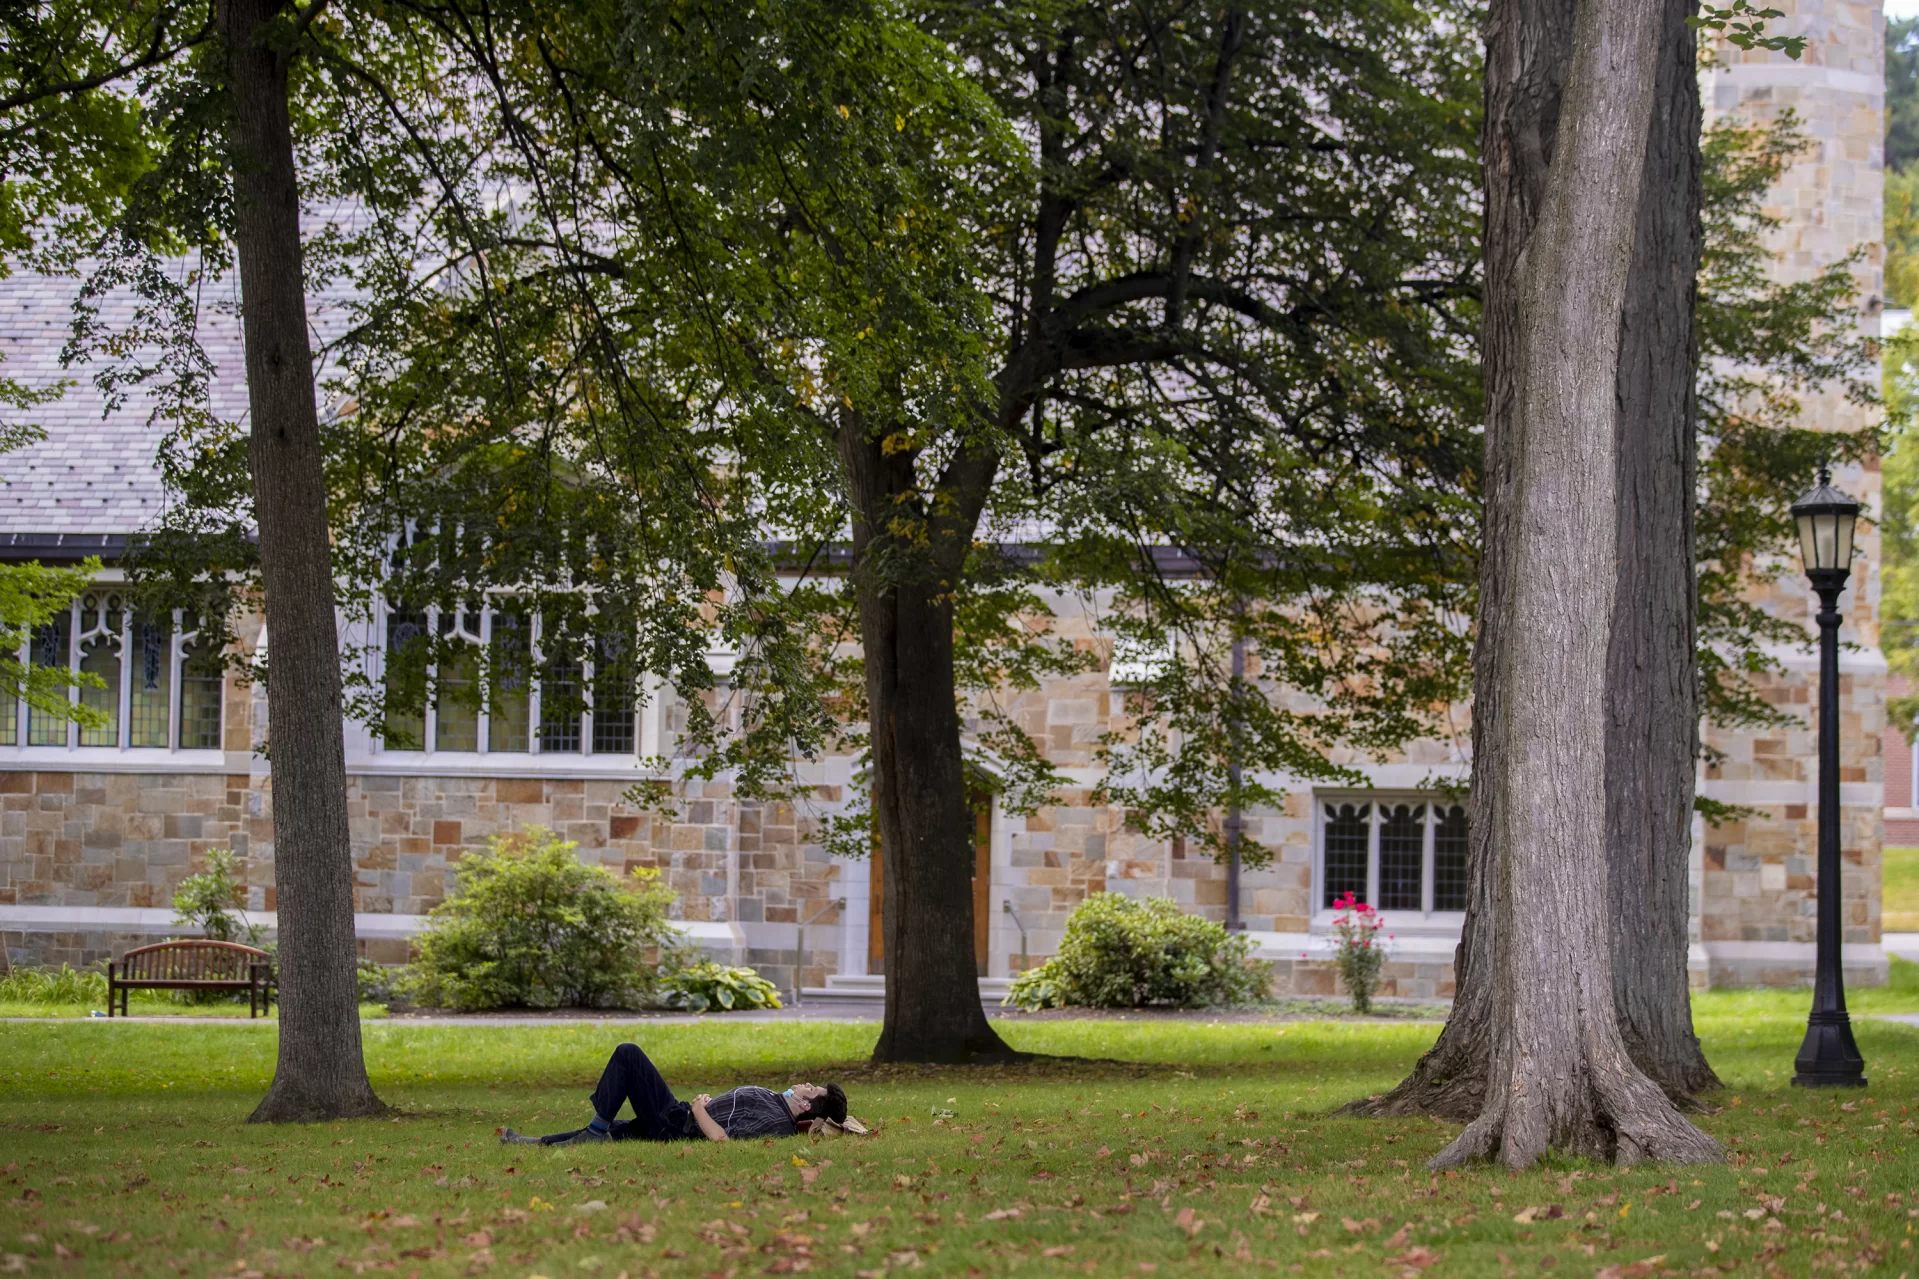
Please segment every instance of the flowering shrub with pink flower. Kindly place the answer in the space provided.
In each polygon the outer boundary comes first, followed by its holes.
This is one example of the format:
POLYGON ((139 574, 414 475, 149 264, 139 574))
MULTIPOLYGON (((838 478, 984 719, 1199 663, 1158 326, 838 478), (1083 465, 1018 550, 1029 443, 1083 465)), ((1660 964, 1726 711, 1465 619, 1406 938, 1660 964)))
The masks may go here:
POLYGON ((1384 945, 1377 935, 1384 921, 1370 904, 1359 902, 1352 891, 1333 901, 1333 908, 1338 912, 1333 923, 1335 965, 1346 985, 1355 1011, 1363 1014, 1370 1011, 1372 998, 1380 983, 1380 976, 1386 957, 1384 945))

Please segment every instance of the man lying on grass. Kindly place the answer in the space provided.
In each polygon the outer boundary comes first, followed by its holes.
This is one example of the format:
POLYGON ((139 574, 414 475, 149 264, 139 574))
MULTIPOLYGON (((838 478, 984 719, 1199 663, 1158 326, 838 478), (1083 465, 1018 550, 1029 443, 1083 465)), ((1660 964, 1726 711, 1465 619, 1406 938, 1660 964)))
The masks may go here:
POLYGON ((702 1094, 689 1103, 677 1100, 657 1068, 637 1045, 625 1042, 615 1049, 591 1098, 594 1116, 587 1128, 532 1138, 505 1127, 500 1134, 501 1143, 560 1146, 612 1140, 743 1140, 796 1135, 825 1120, 844 1125, 847 1118, 847 1097, 838 1084, 797 1083, 780 1094, 759 1086, 742 1086, 714 1098, 702 1094), (623 1104, 630 1104, 635 1115, 631 1121, 616 1120, 623 1104))

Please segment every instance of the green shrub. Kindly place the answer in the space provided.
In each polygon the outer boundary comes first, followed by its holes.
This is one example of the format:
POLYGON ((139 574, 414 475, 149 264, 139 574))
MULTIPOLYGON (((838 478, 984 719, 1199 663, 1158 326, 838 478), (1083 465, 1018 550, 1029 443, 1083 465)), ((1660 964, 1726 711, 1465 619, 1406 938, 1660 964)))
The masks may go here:
POLYGON ((208 851, 205 870, 182 880, 171 901, 176 913, 175 926, 196 929, 206 938, 258 946, 265 931, 261 926, 247 923, 234 910, 244 902, 244 888, 235 874, 235 856, 230 850, 216 848, 208 851))
POLYGON ((667 920, 673 894, 658 883, 658 871, 638 870, 626 881, 601 866, 584 864, 574 854, 575 845, 535 827, 522 834, 495 838, 485 852, 469 853, 459 864, 453 892, 430 913, 430 929, 416 940, 416 959, 399 986, 416 1003, 471 1010, 511 1007, 643 1007, 654 1000, 659 974, 658 958, 672 960, 680 937, 667 920))
POLYGON ((1092 895, 1071 915, 1058 953, 1046 963, 1015 978, 1004 1002, 1028 1009, 1064 1006, 1112 1008, 1149 1006, 1201 1007, 1244 1003, 1263 997, 1268 983, 1268 966, 1250 960, 1251 939, 1230 933, 1221 925, 1184 912, 1168 898, 1134 899, 1108 893, 1092 895))
POLYGON ((662 982, 666 1006, 697 1012, 769 1008, 776 1009, 782 1007, 776 987, 750 967, 730 967, 707 961, 681 968, 668 974, 662 982))
POLYGON ((19 968, 0 976, 0 1002, 29 1004, 86 1006, 104 1008, 108 990, 105 973, 98 970, 77 970, 64 963, 59 968, 19 968))
POLYGON ((357 961, 359 1000, 362 1004, 375 1004, 390 1007, 400 1000, 399 984, 405 979, 405 970, 399 967, 384 965, 365 957, 360 957, 357 961))

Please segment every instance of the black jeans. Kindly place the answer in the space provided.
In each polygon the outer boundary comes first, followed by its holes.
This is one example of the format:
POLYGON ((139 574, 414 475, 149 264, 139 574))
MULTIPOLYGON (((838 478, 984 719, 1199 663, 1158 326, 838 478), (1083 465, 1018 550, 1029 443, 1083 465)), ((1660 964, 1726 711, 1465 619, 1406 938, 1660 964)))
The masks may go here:
MULTIPOLYGON (((635 1043, 623 1043, 615 1049, 591 1098, 595 1114, 610 1124, 613 1140, 643 1139, 661 1141, 685 1139, 700 1135, 689 1103, 677 1100, 658 1069, 635 1043), (623 1106, 630 1104, 635 1118, 629 1121, 615 1121, 623 1106)), ((545 1136, 540 1140, 550 1144, 572 1136, 572 1132, 545 1136)))

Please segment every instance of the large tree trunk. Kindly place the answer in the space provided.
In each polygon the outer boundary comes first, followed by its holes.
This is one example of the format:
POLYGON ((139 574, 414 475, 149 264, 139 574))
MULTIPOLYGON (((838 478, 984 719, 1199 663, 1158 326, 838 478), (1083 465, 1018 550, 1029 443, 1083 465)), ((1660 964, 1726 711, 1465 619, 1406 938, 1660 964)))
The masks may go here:
POLYGON ((853 529, 854 570, 869 707, 873 810, 883 861, 882 931, 886 971, 884 1022, 873 1060, 884 1062, 961 1062, 1014 1055, 991 1027, 981 1005, 975 962, 972 893, 974 820, 964 781, 954 661, 953 593, 971 537, 973 519, 932 518, 928 549, 892 541, 890 512, 911 519, 911 511, 900 505, 915 493, 915 455, 910 451, 888 452, 857 415, 848 413, 837 441, 856 510, 853 529))
MULTIPOLYGON (((1521 1169, 1551 1151, 1630 1163, 1648 1159, 1704 1161, 1719 1157, 1718 1145, 1688 1123, 1627 1055, 1613 1002, 1606 858, 1607 657, 1615 592, 1617 404, 1621 319, 1657 68, 1661 0, 1587 0, 1577 8, 1560 124, 1541 188, 1508 162, 1519 148, 1487 148, 1489 208, 1513 189, 1538 212, 1508 278, 1517 332, 1489 331, 1490 340, 1517 339, 1489 392, 1514 410, 1512 428, 1499 442, 1509 450, 1512 555, 1494 665, 1504 681, 1495 770, 1480 807, 1492 829, 1495 951, 1490 1072, 1482 1112, 1431 1164, 1444 1168, 1487 1156, 1521 1169)), ((1539 52, 1513 24, 1528 0, 1496 0, 1488 19, 1489 136, 1510 130, 1501 83, 1529 79, 1526 54, 1539 52)))
POLYGON ((1700 110, 1694 33, 1686 24, 1697 0, 1664 0, 1654 112, 1642 178, 1633 257, 1622 317, 1618 376, 1616 596, 1608 660, 1606 769, 1608 894, 1612 915, 1613 988, 1621 1032, 1634 1063, 1682 1104, 1719 1083, 1692 1030, 1688 975, 1690 863, 1699 720, 1694 554, 1696 282, 1701 250, 1700 110))
POLYGON ((384 1109, 365 1075, 358 1010, 350 847, 343 746, 343 706, 325 490, 304 295, 298 190, 289 120, 287 58, 263 39, 280 4, 277 0, 221 0, 218 11, 231 97, 230 149, 251 427, 250 450, 270 650, 268 698, 281 995, 277 1069, 269 1091, 252 1116, 255 1122, 319 1120, 375 1114, 384 1109))
MULTIPOLYGON (((1622 1034, 1635 1063, 1679 1101, 1717 1084, 1692 1031, 1686 974, 1690 825, 1697 743, 1693 512, 1695 351, 1693 316, 1700 245, 1699 104, 1695 67, 1694 0, 1665 0, 1662 7, 1656 109, 1642 175, 1632 265, 1622 317, 1618 397, 1618 597, 1608 654, 1607 845, 1616 996, 1622 1034)), ((1501 70, 1496 74, 1489 45, 1483 365, 1488 389, 1479 600, 1475 644, 1470 892, 1462 941, 1455 955, 1455 1004, 1439 1039, 1400 1086, 1348 1108, 1358 1114, 1430 1114, 1464 1122, 1481 1111, 1491 1050, 1495 936, 1492 908, 1493 826, 1487 804, 1499 772, 1504 679, 1495 665, 1517 538, 1512 521, 1513 362, 1522 332, 1515 280, 1540 207, 1556 137, 1572 46, 1573 0, 1545 0, 1502 16, 1501 70)))

